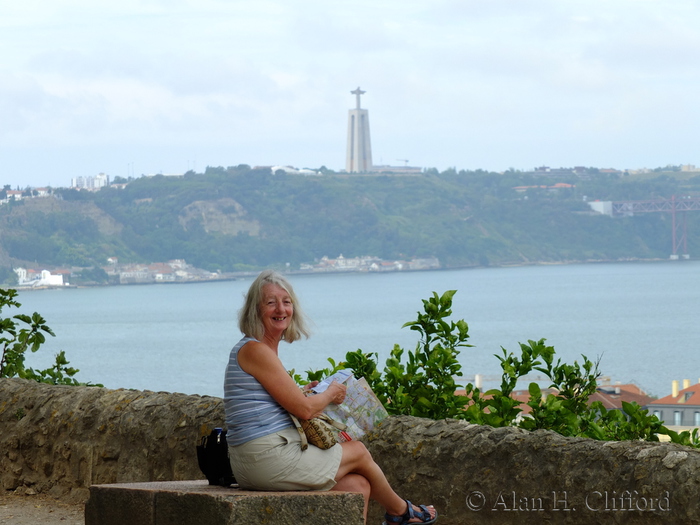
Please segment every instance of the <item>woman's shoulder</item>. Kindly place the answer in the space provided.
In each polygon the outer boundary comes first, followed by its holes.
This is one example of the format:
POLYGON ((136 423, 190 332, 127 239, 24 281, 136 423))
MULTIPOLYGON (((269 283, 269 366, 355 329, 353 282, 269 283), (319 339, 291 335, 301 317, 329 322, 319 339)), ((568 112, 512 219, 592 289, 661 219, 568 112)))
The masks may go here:
POLYGON ((242 345, 238 352, 238 359, 239 363, 244 369, 246 364, 258 364, 263 366, 279 359, 273 349, 263 342, 251 338, 242 345))
POLYGON ((265 343, 259 340, 248 336, 244 336, 239 342, 237 346, 241 349, 245 348, 247 350, 253 348, 270 348, 265 343))
POLYGON ((239 350, 250 342, 257 342, 257 340, 253 337, 247 336, 243 336, 234 346, 232 349, 232 353, 237 353, 239 350))
POLYGON ((250 345, 256 343, 260 343, 254 337, 245 336, 235 344, 231 350, 229 358, 229 363, 239 363, 240 356, 246 354, 248 351, 241 352, 245 346, 246 349, 250 345))

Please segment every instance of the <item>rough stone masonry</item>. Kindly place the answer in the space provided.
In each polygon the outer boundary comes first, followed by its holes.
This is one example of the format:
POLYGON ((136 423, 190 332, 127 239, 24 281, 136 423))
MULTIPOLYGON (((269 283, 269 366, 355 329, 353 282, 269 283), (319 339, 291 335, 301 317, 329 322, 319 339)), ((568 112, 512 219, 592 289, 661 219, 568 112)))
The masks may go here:
MULTIPOLYGON (((364 441, 398 493, 416 503, 432 503, 439 509, 441 525, 458 524, 627 523, 700 523, 700 450, 665 443, 629 442, 603 442, 578 438, 566 438, 549 431, 529 432, 513 428, 496 429, 455 420, 435 421, 404 416, 388 418, 364 441)), ((0 379, 0 488, 7 490, 46 492, 68 500, 85 501, 91 484, 201 479, 194 448, 200 436, 223 424, 223 406, 220 398, 158 392, 46 385, 18 379, 0 379)), ((373 504, 368 522, 381 522, 382 511, 373 504)))

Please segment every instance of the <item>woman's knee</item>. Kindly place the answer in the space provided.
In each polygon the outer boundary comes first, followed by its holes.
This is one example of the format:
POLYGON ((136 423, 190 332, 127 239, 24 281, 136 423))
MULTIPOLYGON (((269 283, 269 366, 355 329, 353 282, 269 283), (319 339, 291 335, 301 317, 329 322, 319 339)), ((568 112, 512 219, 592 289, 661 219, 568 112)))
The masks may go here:
POLYGON ((370 454, 364 443, 360 441, 350 441, 346 443, 351 447, 356 454, 361 455, 370 455, 370 454))
POLYGON ((348 473, 366 469, 373 461, 373 460, 369 452, 363 443, 359 441, 350 441, 342 443, 343 455, 342 454, 341 464, 338 472, 341 477, 348 473))
POLYGON ((339 480, 333 490, 337 490, 361 493, 366 496, 369 496, 371 489, 370 483, 364 476, 357 474, 349 473, 339 480))
POLYGON ((372 459, 371 455, 364 444, 359 441, 351 441, 346 443, 347 449, 344 448, 344 453, 346 449, 350 452, 350 456, 354 461, 359 462, 364 462, 372 459))
POLYGON ((361 475, 355 475, 353 481, 361 492, 364 494, 369 495, 371 491, 371 487, 370 483, 368 479, 361 475))

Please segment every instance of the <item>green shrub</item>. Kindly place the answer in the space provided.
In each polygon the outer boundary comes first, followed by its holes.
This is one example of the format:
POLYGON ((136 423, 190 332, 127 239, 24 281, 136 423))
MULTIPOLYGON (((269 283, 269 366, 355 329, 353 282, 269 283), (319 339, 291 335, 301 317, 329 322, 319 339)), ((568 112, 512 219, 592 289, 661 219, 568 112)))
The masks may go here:
POLYGON ((80 370, 70 367, 64 351, 60 351, 55 357, 55 361, 52 366, 44 370, 36 370, 25 367, 25 355, 26 351, 36 352, 46 340, 46 334, 55 336, 52 330, 45 324, 45 320, 36 312, 31 315, 19 314, 9 317, 2 317, 3 310, 7 307, 19 308, 21 304, 16 301, 17 291, 13 289, 0 289, 0 346, 2 353, 0 360, 0 378, 8 378, 17 377, 50 384, 75 385, 83 385, 72 377, 80 370))
MULTIPOLYGON (((700 448, 700 437, 697 430, 677 433, 665 427, 657 417, 635 403, 623 402, 620 410, 608 410, 599 402, 589 403, 590 396, 597 391, 597 381, 600 376, 599 361, 593 362, 583 355, 581 363, 566 364, 555 358, 554 348, 545 344, 545 339, 520 344, 520 357, 502 348, 502 355, 496 355, 502 370, 501 387, 483 392, 472 384, 466 384, 465 395, 457 395, 458 386, 453 378, 463 376, 458 359, 460 348, 468 347, 468 324, 463 320, 455 322, 446 320, 451 314, 452 298, 456 292, 452 290, 423 301, 424 313, 419 312, 417 320, 403 325, 419 333, 420 339, 414 350, 406 353, 399 345, 395 345, 382 371, 378 370, 378 353, 364 353, 361 349, 347 353, 345 362, 337 363, 329 358, 331 368, 307 372, 307 381, 318 380, 343 368, 351 369, 356 377, 364 377, 391 415, 403 414, 434 419, 453 418, 495 427, 514 426, 529 430, 546 429, 568 436, 587 437, 600 440, 635 440, 658 441, 658 435, 667 435, 672 442, 700 448), (544 395, 541 387, 533 381, 528 386, 530 415, 522 415, 521 402, 514 398, 513 393, 519 380, 534 370, 548 377, 550 393, 544 395)), ((305 382, 292 371, 294 377, 300 384, 305 382)))
POLYGON ((455 393, 458 387, 453 377, 462 375, 461 366, 457 359, 459 348, 473 346, 466 343, 468 336, 468 326, 465 321, 451 322, 445 321, 451 314, 452 298, 457 291, 447 291, 440 297, 436 292, 429 300, 423 300, 424 313, 418 313, 417 320, 403 324, 421 335, 414 351, 406 353, 406 363, 402 362, 405 350, 398 345, 393 348, 382 373, 377 370, 377 354, 366 354, 359 350, 347 354, 345 364, 357 377, 364 377, 387 409, 390 414, 403 414, 436 419, 461 417, 468 399, 455 393))

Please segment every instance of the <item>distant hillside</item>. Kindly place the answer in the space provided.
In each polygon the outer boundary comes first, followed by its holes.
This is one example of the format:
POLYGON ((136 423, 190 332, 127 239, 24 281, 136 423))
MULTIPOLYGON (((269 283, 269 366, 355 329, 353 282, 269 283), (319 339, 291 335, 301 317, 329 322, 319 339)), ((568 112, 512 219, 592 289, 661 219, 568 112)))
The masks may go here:
MULTIPOLYGON (((146 262, 179 259, 208 270, 234 271, 289 263, 292 267, 324 257, 372 255, 386 259, 437 256, 445 267, 639 258, 668 258, 671 248, 671 217, 661 213, 618 219, 593 214, 584 200, 651 199, 700 191, 700 177, 681 181, 665 176, 636 181, 626 176, 601 174, 555 180, 516 172, 501 174, 449 170, 414 176, 289 175, 241 166, 234 168, 208 168, 204 174, 189 173, 183 178, 157 176, 132 180, 124 189, 104 188, 96 193, 57 189, 59 198, 35 198, 0 206, 0 265, 19 263, 52 266, 105 266, 107 257, 116 256, 122 262, 146 262), (574 186, 551 189, 556 182, 574 186)), ((688 213, 690 253, 700 253, 700 213, 688 213)))

